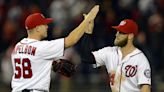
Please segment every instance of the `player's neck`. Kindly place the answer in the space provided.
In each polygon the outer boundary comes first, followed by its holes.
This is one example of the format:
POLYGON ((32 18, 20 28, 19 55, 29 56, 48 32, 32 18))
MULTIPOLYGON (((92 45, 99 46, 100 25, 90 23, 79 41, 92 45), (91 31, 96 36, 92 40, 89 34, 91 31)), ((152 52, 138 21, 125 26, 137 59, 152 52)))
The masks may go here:
POLYGON ((40 40, 42 39, 38 36, 32 35, 28 35, 29 36, 27 38, 31 39, 40 40))
POLYGON ((127 45, 121 48, 122 55, 122 59, 130 53, 134 51, 136 48, 133 44, 127 44, 127 45))

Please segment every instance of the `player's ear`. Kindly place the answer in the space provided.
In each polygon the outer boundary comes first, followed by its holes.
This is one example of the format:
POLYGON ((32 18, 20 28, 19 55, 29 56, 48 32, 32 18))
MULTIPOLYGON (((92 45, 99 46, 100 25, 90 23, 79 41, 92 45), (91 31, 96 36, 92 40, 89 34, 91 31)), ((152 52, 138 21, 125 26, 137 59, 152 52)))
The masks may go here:
POLYGON ((128 35, 128 39, 133 39, 134 38, 134 34, 132 33, 131 33, 128 35))
POLYGON ((35 28, 36 32, 39 32, 40 28, 40 26, 36 26, 35 28))

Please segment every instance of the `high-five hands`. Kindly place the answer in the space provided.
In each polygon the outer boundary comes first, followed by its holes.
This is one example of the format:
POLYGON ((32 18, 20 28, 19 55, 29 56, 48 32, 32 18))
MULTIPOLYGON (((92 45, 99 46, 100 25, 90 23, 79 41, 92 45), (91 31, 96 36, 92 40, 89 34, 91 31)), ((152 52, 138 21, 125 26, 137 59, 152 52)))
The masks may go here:
POLYGON ((94 25, 94 20, 99 10, 99 5, 95 5, 87 15, 85 14, 83 14, 84 17, 87 22, 86 25, 87 23, 85 33, 90 34, 92 34, 94 25))
POLYGON ((89 19, 89 21, 94 20, 99 10, 99 5, 95 5, 86 16, 86 19, 89 19))
MULTIPOLYGON (((85 33, 90 34, 92 34, 94 26, 94 20, 91 20, 87 26, 85 32, 85 33)), ((83 14, 83 15, 85 19, 87 15, 85 14, 83 14)))

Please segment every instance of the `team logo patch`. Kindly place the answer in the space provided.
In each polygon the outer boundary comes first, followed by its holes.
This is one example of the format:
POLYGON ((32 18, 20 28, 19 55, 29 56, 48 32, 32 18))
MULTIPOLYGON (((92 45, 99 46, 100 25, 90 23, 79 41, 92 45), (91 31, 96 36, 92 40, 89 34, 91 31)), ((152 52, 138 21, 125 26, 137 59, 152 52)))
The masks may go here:
POLYGON ((147 69, 144 71, 144 75, 148 78, 150 78, 151 77, 151 73, 150 69, 147 69))
POLYGON ((133 66, 134 65, 127 65, 125 68, 125 76, 128 77, 132 77, 136 75, 137 71, 137 65, 133 66))

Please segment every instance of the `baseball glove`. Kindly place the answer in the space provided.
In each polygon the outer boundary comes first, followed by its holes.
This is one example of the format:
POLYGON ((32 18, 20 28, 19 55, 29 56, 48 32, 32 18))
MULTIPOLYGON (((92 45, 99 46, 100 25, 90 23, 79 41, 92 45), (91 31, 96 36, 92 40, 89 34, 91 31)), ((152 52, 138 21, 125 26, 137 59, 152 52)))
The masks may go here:
POLYGON ((76 71, 76 67, 75 64, 72 63, 72 62, 65 59, 59 59, 59 61, 53 61, 52 67, 53 71, 58 73, 67 77, 71 77, 75 72, 76 71))

